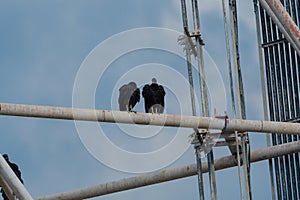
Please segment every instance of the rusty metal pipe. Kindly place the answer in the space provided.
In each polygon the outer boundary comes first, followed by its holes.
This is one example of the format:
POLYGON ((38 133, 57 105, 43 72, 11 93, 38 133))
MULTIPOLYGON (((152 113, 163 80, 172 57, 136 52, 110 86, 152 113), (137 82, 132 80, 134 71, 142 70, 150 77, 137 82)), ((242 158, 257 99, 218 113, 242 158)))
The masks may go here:
POLYGON ((13 192, 17 197, 18 199, 23 200, 34 200, 21 182, 10 167, 6 161, 0 153, 0 175, 7 184, 9 188, 11 188, 13 192))
POLYGON ((270 16, 274 22, 285 36, 286 38, 297 52, 299 56, 300 54, 300 31, 298 27, 293 20, 282 4, 279 0, 259 0, 259 1, 261 5, 267 12, 270 16))
MULTIPOLYGON (((123 180, 114 181, 89 187, 87 188, 60 193, 42 197, 35 199, 38 200, 76 200, 90 198, 94 197, 132 189, 145 186, 169 181, 190 176, 197 175, 197 167, 195 163, 190 165, 172 169, 163 170, 158 172, 150 173, 145 175, 122 179, 123 180)), ((256 162, 272 158, 294 153, 300 152, 300 140, 295 142, 287 143, 281 145, 269 147, 264 149, 254 151, 251 153, 250 162, 256 162)), ((215 170, 219 170, 236 166, 236 162, 234 156, 228 156, 214 160, 215 166, 215 170)), ((203 162, 202 170, 203 174, 208 172, 208 164, 203 162)))
POLYGON ((290 35, 287 31, 285 27, 281 23, 278 18, 268 4, 265 0, 259 0, 260 2, 260 4, 272 19, 272 20, 277 26, 282 33, 292 46, 297 52, 300 56, 300 48, 298 48, 296 44, 290 35))
POLYGON ((27 117, 46 118, 70 120, 94 121, 101 122, 120 123, 135 124, 148 125, 165 126, 176 127, 197 128, 221 130, 231 131, 248 132, 278 133, 285 134, 295 134, 300 135, 300 123, 281 122, 277 122, 254 120, 232 119, 213 118, 209 117, 187 116, 165 114, 161 114, 139 113, 118 111, 104 110, 98 110, 75 108, 30 105, 18 104, 4 104, 4 103, 0 105, 0 115, 20 116, 27 117))

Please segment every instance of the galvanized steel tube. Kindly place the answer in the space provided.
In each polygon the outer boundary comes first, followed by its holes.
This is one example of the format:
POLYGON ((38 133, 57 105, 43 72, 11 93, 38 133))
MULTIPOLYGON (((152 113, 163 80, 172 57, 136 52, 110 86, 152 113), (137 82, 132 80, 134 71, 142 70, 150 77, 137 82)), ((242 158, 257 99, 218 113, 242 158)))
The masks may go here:
POLYGON ((0 176, 0 185, 1 187, 4 191, 9 200, 16 200, 16 198, 13 194, 13 192, 9 187, 5 180, 0 176))
POLYGON ((6 161, 0 153, 0 175, 12 190, 17 197, 21 200, 34 200, 16 175, 10 167, 6 161))
POLYGON ((230 86, 231 102, 233 117, 234 118, 236 118, 236 109, 234 93, 233 75, 232 70, 231 58, 231 54, 229 42, 229 36, 228 31, 227 18, 225 2, 225 0, 222 0, 222 4, 223 18, 224 30, 225 34, 226 48, 227 58, 228 66, 229 80, 230 86))
MULTIPOLYGON (((140 176, 133 177, 120 180, 97 185, 86 188, 51 195, 38 198, 35 200, 70 200, 83 199, 95 197, 131 189, 164 182, 186 177, 192 176, 197 174, 197 168, 196 164, 192 164, 187 166, 171 169, 164 170, 140 176)), ((271 158, 293 153, 300 152, 300 141, 288 143, 282 145, 274 146, 265 149, 257 150, 251 153, 251 162, 256 162, 264 160, 271 158)), ((236 162, 234 156, 228 156, 215 160, 215 170, 219 170, 236 166, 236 162)), ((202 170, 203 174, 208 172, 208 167, 207 163, 203 163, 202 170)))
MULTIPOLYGON (((268 102, 266 86, 266 76, 263 62, 263 58, 262 39, 262 34, 261 36, 262 31, 260 25, 260 18, 264 17, 265 16, 260 16, 258 4, 258 0, 254 0, 253 2, 254 6, 254 10, 255 16, 257 35, 258 49, 258 53, 260 69, 261 86, 262 92, 263 105, 264 115, 264 120, 268 120, 269 119, 267 103, 268 102)), ((275 200, 276 196, 275 195, 275 191, 274 176, 273 171, 274 171, 273 167, 273 163, 272 159, 269 159, 269 168, 270 180, 271 186, 272 200, 275 200)), ((271 147, 271 141, 270 134, 266 134, 266 137, 267 147, 271 147)))
POLYGON ((164 126, 176 127, 197 128, 222 130, 231 131, 238 131, 243 132, 247 131, 252 132, 274 133, 291 134, 295 134, 300 135, 300 123, 278 122, 255 120, 230 119, 212 118, 208 117, 186 116, 165 114, 161 114, 139 113, 118 111, 104 110, 98 110, 75 108, 30 105, 18 104, 6 104, 2 103, 0 106, 0 115, 21 116, 25 117, 46 118, 71 120, 92 121, 116 123, 139 124, 147 125, 164 126))
MULTIPOLYGON (((185 0, 181 0, 182 17, 183 23, 183 28, 186 36, 191 44, 186 44, 186 51, 187 65, 188 73, 190 88, 192 111, 193 116, 196 116, 195 95, 193 80, 192 68, 191 59, 191 54, 189 47, 190 45, 191 47, 190 48, 194 48, 191 40, 190 35, 188 31, 188 20, 186 8, 186 2, 185 0)), ((201 156, 199 157, 200 146, 195 146, 196 161, 198 166, 198 180, 199 194, 199 198, 200 200, 204 200, 204 187, 203 182, 202 169, 201 171, 202 165, 201 156)), ((196 134, 198 132, 197 128, 193 128, 196 134)))

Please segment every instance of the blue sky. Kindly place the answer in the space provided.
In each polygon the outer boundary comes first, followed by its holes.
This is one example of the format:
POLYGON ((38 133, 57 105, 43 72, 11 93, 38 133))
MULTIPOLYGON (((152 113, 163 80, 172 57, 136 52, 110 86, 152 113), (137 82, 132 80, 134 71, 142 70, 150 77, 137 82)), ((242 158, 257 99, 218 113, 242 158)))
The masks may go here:
MULTIPOLYGON (((131 29, 147 27, 160 27, 182 32, 182 24, 179 0, 165 1, 150 1, 128 0, 124 1, 102 0, 76 0, 68 1, 56 0, 32 1, 0 0, 0 20, 1 34, 0 41, 1 91, 0 96, 1 102, 71 107, 75 80, 81 65, 94 48, 114 35, 131 29)), ((68 121, 23 118, 2 116, 0 122, 1 128, 0 152, 9 154, 12 161, 18 163, 22 171, 26 187, 34 197, 76 189, 136 175, 119 171, 106 166, 89 153, 77 132, 74 122, 68 121)), ((124 84, 127 77, 123 77, 130 69, 139 66, 152 69, 147 64, 156 63, 151 73, 137 73, 141 78, 136 78, 140 86, 150 81, 153 74, 167 79, 157 79, 167 87, 167 113, 179 113, 177 98, 184 89, 180 88, 177 92, 172 90, 177 81, 168 76, 167 72, 156 71, 157 63, 172 68, 184 77, 187 77, 185 62, 178 57, 163 51, 146 49, 117 57, 105 72, 96 86, 95 105, 96 109, 116 109, 117 84, 124 84)), ((238 1, 241 62, 246 98, 247 119, 263 119, 256 36, 252 1, 238 1)), ((227 64, 221 6, 221 1, 213 0, 200 0, 199 4, 201 16, 201 31, 206 44, 205 49, 217 66, 224 84, 228 88, 227 64)), ((101 197, 96 199, 184 199, 198 199, 197 177, 183 179, 101 197)), ((155 150, 174 138, 173 129, 167 128, 158 131, 158 134, 145 140, 122 134, 116 125, 102 124, 102 129, 107 133, 116 132, 106 136, 119 146, 128 150, 140 152, 155 150)), ((270 190, 267 161, 252 164, 253 199, 270 199, 270 190)), ((237 172, 236 168, 217 172, 218 199, 239 199, 237 172)), ((170 168, 195 163, 193 148, 189 147, 175 162, 166 167, 170 168)), ((252 150, 265 147, 265 135, 252 133, 250 137, 252 150)), ((228 149, 221 148, 216 151, 216 157, 228 155, 228 149)), ((112 45, 108 52, 125 45, 127 41, 112 45)), ((150 132, 151 127, 142 128, 134 127, 132 131, 150 132)), ((206 188, 205 194, 209 197, 208 178, 205 174, 206 188)), ((135 108, 143 113, 143 101, 135 108)), ((104 55, 99 55, 98 64, 104 59, 104 55)), ((137 38, 146 39, 146 35, 136 35, 137 38)), ((189 102, 189 94, 187 90, 185 101, 189 102)), ((226 89, 228 102, 230 90, 226 89)), ((122 162, 127 162, 119 158, 113 158, 122 162)), ((175 39, 171 45, 178 45, 175 39)), ((110 156, 111 151, 107 150, 106 155, 110 156)), ((231 114, 230 105, 227 112, 231 114)), ((183 47, 177 46, 180 51, 183 47)), ((138 164, 131 160, 133 165, 138 164)))

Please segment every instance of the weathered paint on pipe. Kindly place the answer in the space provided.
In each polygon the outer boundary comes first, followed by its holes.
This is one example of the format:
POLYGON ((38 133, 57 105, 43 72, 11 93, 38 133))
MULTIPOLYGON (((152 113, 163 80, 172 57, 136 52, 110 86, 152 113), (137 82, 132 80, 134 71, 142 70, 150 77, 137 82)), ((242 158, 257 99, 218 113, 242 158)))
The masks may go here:
POLYGON ((231 131, 248 132, 278 133, 285 134, 295 134, 300 135, 300 123, 278 122, 253 120, 231 119, 212 118, 208 117, 186 116, 165 114, 161 114, 139 113, 118 111, 104 110, 98 110, 75 108, 58 107, 17 104, 0 104, 0 115, 21 116, 26 117, 49 118, 56 119, 75 120, 92 121, 118 123, 137 124, 164 126, 194 128, 211 129, 231 131))
MULTIPOLYGON (((260 4, 272 19, 275 24, 277 25, 280 30, 284 35, 285 37, 296 51, 297 51, 298 55, 300 55, 300 49, 296 44, 284 26, 279 20, 273 11, 267 3, 267 2, 263 0, 259 0, 260 2, 260 4)), ((257 30, 259 30, 258 28, 257 30)))
MULTIPOLYGON (((95 197, 122 191, 159 183, 165 182, 181 178, 197 175, 197 167, 195 163, 191 165, 185 166, 177 168, 164 170, 140 176, 138 176, 110 182, 72 191, 60 193, 38 198, 35 200, 70 200, 83 199, 95 197)), ((295 142, 287 143, 281 145, 269 147, 264 149, 254 151, 251 153, 250 160, 252 162, 256 162, 272 158, 294 153, 300 152, 300 140, 295 142)), ((214 160, 215 170, 219 170, 228 168, 236 166, 236 161, 233 155, 214 160)), ((208 173, 208 164, 203 162, 202 169, 202 173, 208 173)))
POLYGON ((276 9, 275 14, 279 16, 278 18, 284 22, 283 24, 287 26, 290 29, 288 29, 293 35, 298 43, 300 42, 300 31, 298 27, 292 19, 288 12, 287 11, 279 0, 265 0, 269 3, 270 7, 274 9, 275 11, 276 9))
POLYGON ((9 187, 5 180, 0 176, 0 185, 4 191, 9 200, 16 200, 15 195, 14 197, 13 192, 9 187))
POLYGON ((0 153, 0 175, 8 185, 13 191, 17 198, 21 200, 34 200, 21 182, 10 167, 6 161, 0 153))
POLYGON ((297 51, 298 55, 300 55, 300 31, 298 27, 293 20, 282 4, 279 0, 259 0, 259 1, 264 8, 272 18, 273 20, 278 26, 296 51, 297 51), (276 18, 273 18, 275 14, 276 18), (284 31, 282 29, 283 27, 284 31))

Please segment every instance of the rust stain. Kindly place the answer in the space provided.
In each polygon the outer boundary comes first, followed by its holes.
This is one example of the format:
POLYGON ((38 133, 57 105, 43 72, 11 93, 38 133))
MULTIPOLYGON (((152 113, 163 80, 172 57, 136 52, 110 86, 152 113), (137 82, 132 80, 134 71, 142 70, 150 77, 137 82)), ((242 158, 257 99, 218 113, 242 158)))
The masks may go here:
POLYGON ((271 1, 274 7, 282 16, 284 20, 284 22, 288 24, 289 30, 297 39, 297 43, 298 41, 300 44, 300 31, 298 27, 292 19, 291 17, 286 10, 280 1, 276 0, 273 0, 271 1))

